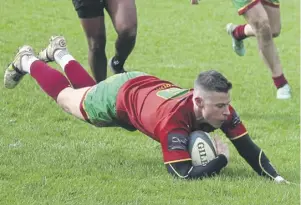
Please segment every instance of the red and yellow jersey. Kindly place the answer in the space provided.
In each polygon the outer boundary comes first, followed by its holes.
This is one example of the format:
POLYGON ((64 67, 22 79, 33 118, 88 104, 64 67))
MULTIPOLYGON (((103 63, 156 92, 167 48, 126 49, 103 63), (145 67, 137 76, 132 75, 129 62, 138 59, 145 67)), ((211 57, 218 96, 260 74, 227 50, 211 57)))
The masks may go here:
MULTIPOLYGON (((164 161, 166 163, 189 160, 191 159, 187 146, 189 133, 196 130, 201 130, 207 132, 211 132, 216 129, 208 124, 197 124, 193 108, 193 103, 192 99, 193 93, 193 89, 183 89, 167 81, 165 81, 153 76, 140 76, 126 82, 120 89, 117 96, 116 108, 118 120, 123 124, 133 126, 140 131, 157 141, 161 143, 164 161)), ((239 119, 232 107, 230 107, 231 114, 226 122, 222 125, 221 130, 231 139, 241 136, 246 134, 246 129, 239 119)))

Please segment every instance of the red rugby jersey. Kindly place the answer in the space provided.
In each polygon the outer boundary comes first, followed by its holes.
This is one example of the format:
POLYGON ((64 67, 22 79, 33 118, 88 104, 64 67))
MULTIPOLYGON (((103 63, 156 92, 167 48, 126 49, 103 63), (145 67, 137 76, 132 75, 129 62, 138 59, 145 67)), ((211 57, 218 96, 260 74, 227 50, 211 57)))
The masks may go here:
MULTIPOLYGON (((137 129, 160 143, 162 148, 164 163, 189 160, 191 159, 187 147, 189 133, 196 130, 201 130, 207 132, 211 132, 216 129, 206 123, 197 124, 195 118, 192 99, 193 93, 193 89, 183 89, 169 82, 153 76, 141 76, 130 80, 123 85, 119 91, 117 98, 116 107, 118 120, 123 124, 133 126, 137 129)), ((232 107, 230 105, 230 110, 231 114, 226 122, 222 125, 221 129, 230 139, 244 135, 247 131, 232 107)))

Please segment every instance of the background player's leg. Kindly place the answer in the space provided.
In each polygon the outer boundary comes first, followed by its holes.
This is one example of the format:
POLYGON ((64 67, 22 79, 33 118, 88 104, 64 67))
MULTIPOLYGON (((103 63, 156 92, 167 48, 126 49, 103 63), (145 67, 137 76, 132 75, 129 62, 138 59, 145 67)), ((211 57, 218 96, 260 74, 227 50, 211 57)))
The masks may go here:
POLYGON ((106 79, 107 73, 107 60, 105 51, 106 39, 105 25, 103 9, 104 9, 104 1, 90 0, 72 0, 74 7, 77 12, 79 18, 83 29, 85 33, 88 44, 89 49, 88 54, 89 64, 91 68, 93 75, 97 82, 99 82, 106 79))
POLYGON ((255 36, 255 33, 252 28, 250 24, 243 24, 241 25, 237 25, 235 29, 231 32, 233 32, 233 36, 238 40, 244 40, 246 38, 250 37, 255 36))
POLYGON ((278 76, 282 74, 282 70, 280 66, 279 58, 276 54, 276 50, 272 37, 271 28, 269 22, 268 16, 262 4, 261 3, 256 5, 255 6, 244 13, 244 16, 246 20, 252 27, 256 35, 260 52, 262 54, 265 61, 272 73, 272 76, 278 76))
POLYGON ((279 35, 280 29, 280 13, 279 9, 274 6, 271 9, 271 4, 275 5, 279 5, 277 0, 253 0, 255 1, 247 0, 233 0, 235 7, 239 9, 238 13, 243 15, 246 20, 248 24, 244 25, 237 26, 231 23, 227 25, 227 32, 231 35, 232 39, 232 46, 234 50, 237 54, 241 56, 245 54, 245 49, 243 43, 243 41, 246 37, 255 35, 256 36, 260 54, 271 72, 274 83, 277 90, 277 99, 287 99, 291 97, 291 91, 286 79, 283 74, 282 68, 275 44, 274 45, 273 36, 279 35), (270 19, 268 18, 273 18, 270 25, 270 19), (273 24, 273 29, 272 31, 271 24, 273 24), (264 5, 261 3, 264 2, 264 5))
POLYGON ((116 31, 118 35, 118 37, 115 43, 115 55, 110 61, 110 65, 114 73, 119 73, 124 72, 124 64, 127 58, 130 54, 135 46, 137 31, 137 14, 136 9, 135 0, 108 0, 106 8, 110 16, 116 31))
POLYGON ((88 73, 73 57, 67 50, 65 38, 62 36, 54 36, 50 38, 50 42, 48 46, 38 54, 40 59, 45 61, 46 62, 56 61, 61 67, 65 73, 73 87, 74 88, 81 88, 95 85, 95 81, 94 80, 88 73))
POLYGON ((281 18, 279 5, 275 5, 266 3, 263 3, 264 8, 268 16, 270 25, 271 27, 272 35, 274 38, 279 36, 281 31, 281 18))
POLYGON ((99 82, 106 79, 107 75, 107 59, 105 50, 106 42, 106 36, 104 20, 104 16, 98 16, 100 17, 81 19, 81 24, 85 33, 87 40, 89 49, 88 54, 89 64, 91 68, 93 75, 95 78, 97 82, 99 82))
MULTIPOLYGON (((237 25, 236 25, 232 23, 228 23, 226 27, 227 33, 231 36, 232 40, 232 47, 236 54, 240 56, 244 56, 246 51, 245 50, 244 44, 243 40, 248 37, 250 36, 254 36, 255 34, 252 28, 249 24, 237 25)), ((234 5, 238 10, 238 14, 240 15, 244 14, 247 10, 253 8, 256 4, 260 4, 261 0, 232 0, 234 4, 234 5)))
MULTIPOLYGON (((274 4, 268 1, 262 1, 262 4, 268 16, 269 21, 273 37, 278 37, 280 33, 281 29, 281 24, 280 13, 279 4, 274 4)), ((237 25, 233 31, 232 30, 234 37, 238 40, 242 40, 248 37, 256 36, 255 35, 255 33, 252 28, 250 24, 243 24, 241 25, 237 25)))
POLYGON ((277 89, 281 88, 285 86, 285 92, 282 93, 280 97, 277 92, 277 98, 282 99, 286 99, 291 97, 290 88, 288 87, 286 78, 284 77, 282 68, 275 44, 273 40, 271 27, 270 25, 268 16, 262 4, 261 3, 256 5, 249 10, 245 12, 244 16, 247 22, 251 25, 253 29, 256 34, 257 41, 260 53, 265 63, 268 67, 271 72, 274 83, 277 89))

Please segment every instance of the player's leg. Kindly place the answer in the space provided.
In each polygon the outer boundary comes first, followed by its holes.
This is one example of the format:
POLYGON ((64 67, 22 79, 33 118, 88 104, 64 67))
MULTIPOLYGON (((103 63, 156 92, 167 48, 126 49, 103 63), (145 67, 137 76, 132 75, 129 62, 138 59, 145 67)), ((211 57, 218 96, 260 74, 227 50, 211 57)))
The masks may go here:
MULTIPOLYGON (((245 50, 243 44, 243 39, 244 39, 250 36, 256 36, 261 56, 263 57, 264 61, 267 65, 271 71, 273 80, 275 85, 277 89, 277 99, 286 99, 291 97, 290 88, 285 77, 284 77, 278 54, 272 38, 273 38, 269 17, 274 18, 271 23, 274 25, 275 33, 279 31, 280 33, 280 13, 277 17, 277 14, 271 14, 268 16, 266 9, 267 5, 265 4, 263 5, 260 0, 250 1, 252 0, 244 0, 240 1, 236 0, 233 0, 235 5, 239 9, 238 13, 244 16, 248 24, 244 25, 237 26, 232 24, 227 24, 227 29, 228 33, 232 36, 233 47, 238 55, 244 55, 245 50), (278 28, 276 21, 279 21, 278 28)), ((270 0, 275 2, 277 0, 270 0)))
POLYGON ((272 34, 272 35, 274 38, 279 36, 281 31, 281 20, 280 9, 279 7, 280 5, 278 0, 262 0, 262 3, 266 12, 268 16, 271 28, 272 34))
POLYGON ((59 64, 62 69, 65 73, 67 77, 72 85, 76 89, 95 85, 95 81, 94 80, 88 73, 74 58, 69 52, 66 46, 66 41, 64 37, 62 36, 52 36, 49 41, 49 45, 43 50, 39 53, 38 58, 46 62, 49 62, 54 61, 58 64, 59 64))
POLYGON ((124 84, 124 83, 133 78, 147 74, 140 72, 127 72, 120 74, 114 75, 99 83, 93 86, 79 89, 75 89, 67 88, 60 93, 57 98, 57 102, 65 111, 70 113, 76 116, 78 116, 96 126, 104 127, 105 126, 116 126, 122 125, 117 121, 116 101, 119 90, 124 84))
MULTIPOLYGON (((279 1, 277 0, 262 0, 262 3, 265 9, 268 16, 271 28, 271 30, 273 38, 274 38, 279 36, 281 31, 281 18, 279 5, 279 1)), ((285 99, 290 97, 291 95, 291 90, 289 85, 284 83, 286 81, 285 77, 283 75, 273 78, 273 79, 275 83, 276 87, 279 87, 277 91, 277 97, 280 99, 285 99)))
MULTIPOLYGON (((261 0, 262 5, 265 9, 268 16, 272 32, 272 36, 275 37, 279 36, 281 29, 280 12, 279 5, 279 1, 277 0, 261 0)), ((252 37, 256 35, 252 28, 250 24, 235 25, 231 23, 230 22, 227 26, 227 31, 230 35, 231 33, 235 39, 239 41, 243 40, 248 37, 252 37)), ((246 7, 245 10, 239 10, 239 13, 242 14, 248 9, 246 7)), ((252 6, 252 4, 249 5, 252 6)))
POLYGON ((104 16, 103 10, 104 8, 104 2, 100 0, 73 0, 73 4, 76 10, 87 39, 89 50, 88 54, 89 64, 91 68, 93 75, 98 83, 103 80, 107 78, 107 59, 105 51, 106 41, 106 36, 104 16))
POLYGON ((106 8, 111 18, 116 31, 118 35, 118 37, 115 43, 115 56, 110 60, 109 64, 111 68, 114 73, 120 73, 124 72, 124 64, 126 60, 132 51, 135 45, 137 32, 137 14, 136 9, 135 0, 108 0, 106 8))
POLYGON ((277 89, 277 99, 287 99, 291 97, 290 88, 286 79, 284 76, 282 68, 276 47, 273 40, 271 27, 268 16, 265 9, 260 2, 253 7, 245 12, 244 16, 247 22, 251 25, 253 29, 256 34, 256 37, 260 53, 265 63, 268 67, 271 72, 274 83, 277 89))
POLYGON ((58 96, 57 99, 57 103, 65 112, 69 113, 78 118, 82 120, 84 120, 90 122, 85 111, 84 110, 82 106, 82 103, 87 92, 91 87, 84 87, 86 88, 75 89, 71 88, 67 88, 61 91, 58 96))
MULTIPOLYGON (((248 37, 250 36, 254 36, 255 35, 250 25, 246 24, 240 25, 236 25, 232 23, 228 23, 230 24, 227 24, 226 29, 227 33, 231 36, 232 40, 232 47, 236 54, 240 56, 244 56, 246 51, 245 50, 244 44, 243 40, 248 37)), ((249 9, 250 9, 257 4, 260 3, 260 0, 232 0, 234 5, 238 11, 238 14, 241 15, 247 11, 249 9)))
POLYGON ((71 86, 67 78, 57 70, 53 69, 46 64, 42 61, 35 57, 33 50, 30 46, 24 46, 20 48, 13 61, 8 67, 5 72, 4 77, 4 83, 5 87, 11 89, 15 87, 21 80, 24 75, 29 74, 33 77, 45 93, 55 100, 58 104, 61 107, 67 112, 83 120, 85 119, 80 110, 80 106, 81 99, 84 94, 85 90, 90 88, 85 88, 77 90, 74 90, 71 86), (64 99, 69 98, 68 101, 64 99))

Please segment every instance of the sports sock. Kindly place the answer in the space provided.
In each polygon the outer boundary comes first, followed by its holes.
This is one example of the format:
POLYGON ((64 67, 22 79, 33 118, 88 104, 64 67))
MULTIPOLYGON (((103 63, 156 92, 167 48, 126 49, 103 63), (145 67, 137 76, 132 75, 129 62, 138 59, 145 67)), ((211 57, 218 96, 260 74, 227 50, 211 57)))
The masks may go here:
POLYGON ((234 30, 232 33, 235 39, 239 41, 242 40, 244 40, 246 37, 247 39, 247 37, 244 32, 244 31, 246 24, 242 25, 238 25, 234 30))
POLYGON ((60 65, 60 67, 64 70, 65 67, 68 62, 72 60, 75 60, 73 56, 67 51, 69 50, 65 50, 66 49, 62 50, 58 50, 54 52, 54 58, 56 63, 60 65))
POLYGON ((22 71, 28 73, 30 73, 30 68, 33 62, 34 62, 38 60, 40 60, 34 56, 26 56, 26 55, 22 57, 21 62, 22 71))
POLYGON ((53 54, 56 62, 59 64, 66 74, 66 75, 73 87, 74 88, 81 88, 95 85, 96 83, 95 81, 88 73, 73 57, 67 50, 59 50, 53 54))
POLYGON ((284 78, 284 74, 281 74, 281 75, 277 77, 273 77, 273 79, 274 83, 277 88, 277 89, 284 86, 284 85, 288 83, 285 77, 284 78))
POLYGON ((59 94, 62 90, 66 88, 71 86, 68 80, 63 74, 56 70, 52 68, 42 61, 38 60, 33 62, 30 67, 30 72, 31 76, 35 79, 42 89, 51 97, 56 101, 59 94))
POLYGON ((124 65, 126 60, 132 51, 135 45, 136 41, 136 33, 133 33, 130 31, 126 32, 122 32, 119 34, 117 39, 115 43, 115 55, 112 60, 113 68, 118 72, 124 69, 124 65), (115 60, 115 64, 114 62, 115 60))

